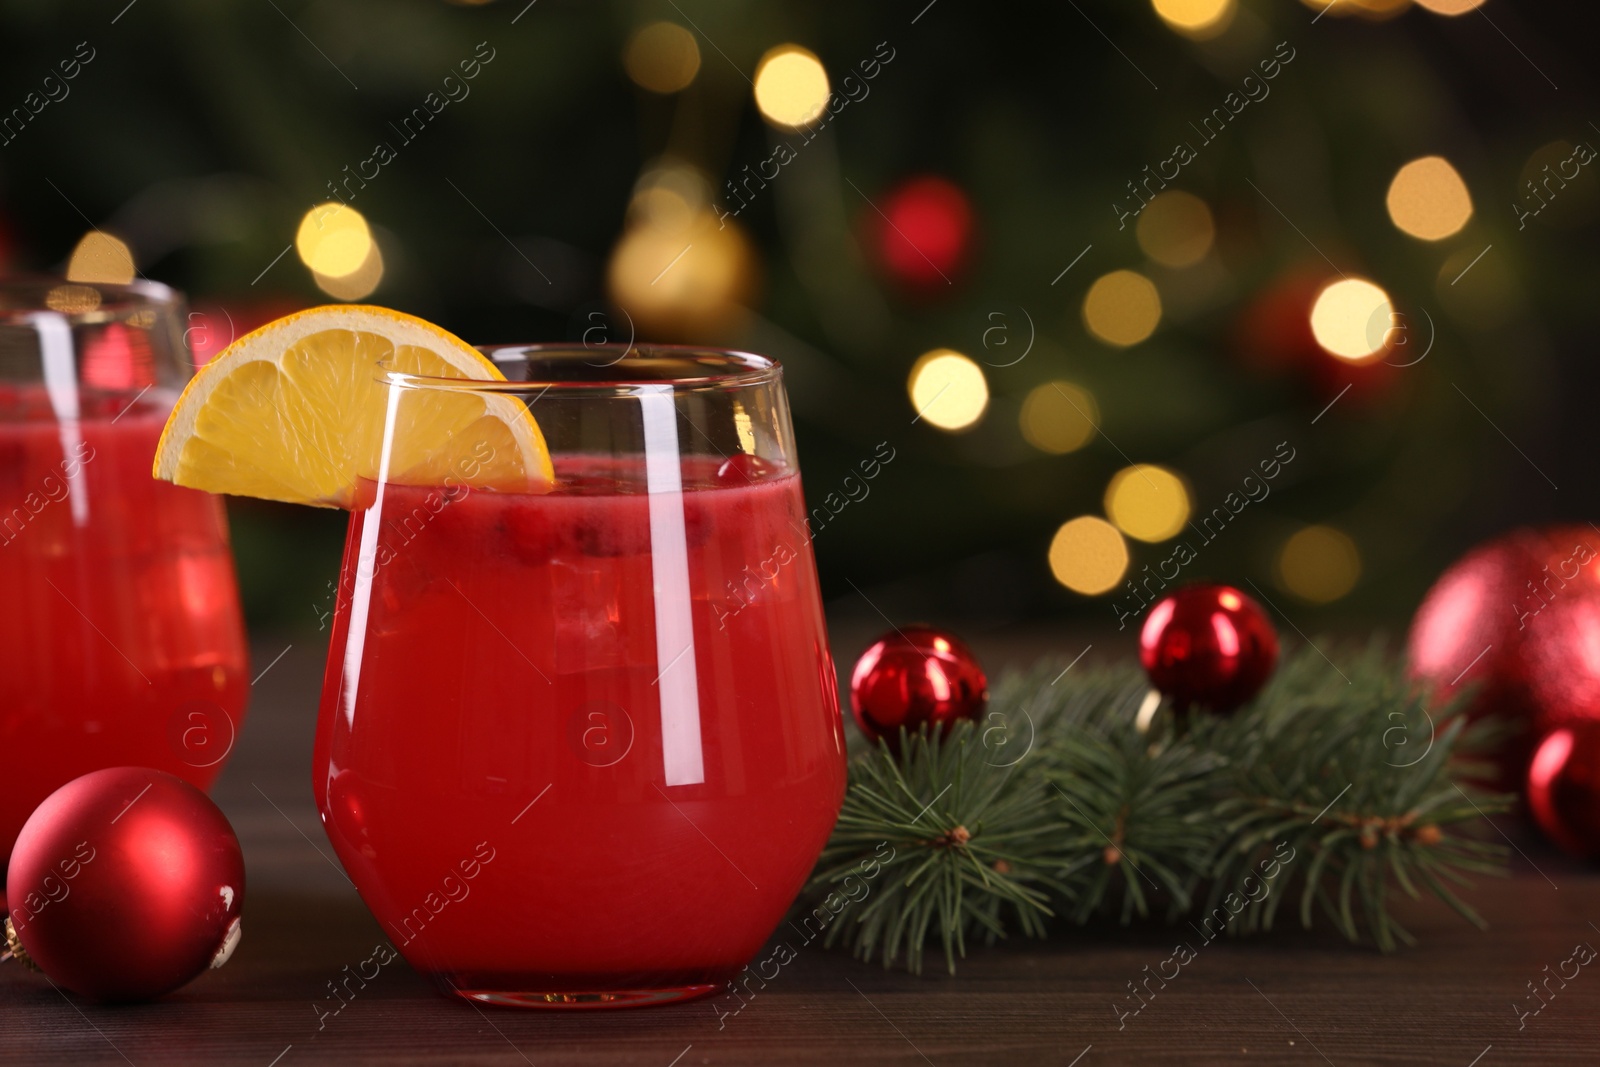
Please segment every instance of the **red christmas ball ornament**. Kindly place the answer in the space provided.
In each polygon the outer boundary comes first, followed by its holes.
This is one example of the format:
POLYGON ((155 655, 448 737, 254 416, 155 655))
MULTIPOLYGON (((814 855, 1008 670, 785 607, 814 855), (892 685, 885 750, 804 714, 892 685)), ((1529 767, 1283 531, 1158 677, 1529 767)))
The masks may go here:
POLYGON ((1442 701, 1468 686, 1478 687, 1466 712, 1473 718, 1489 712, 1530 725, 1537 735, 1569 721, 1600 716, 1600 651, 1589 644, 1600 639, 1600 535, 1588 526, 1558 526, 1541 529, 1519 529, 1475 548, 1449 567, 1428 591, 1413 620, 1406 644, 1412 677, 1431 683, 1442 701))
POLYGON ((245 872, 239 843, 225 816, 204 793, 175 776, 147 768, 125 767, 94 771, 62 786, 37 808, 22 829, 11 854, 6 883, 10 914, 4 929, 11 954, 41 970, 58 985, 90 999, 111 1002, 150 999, 171 991, 227 960, 239 938, 245 872))
MULTIPOLYGON (((1600 721, 1600 580, 1600 560, 1562 590, 1541 590, 1548 599, 1527 621, 1527 633, 1522 643, 1521 658, 1526 667, 1527 705, 1531 712, 1530 726, 1536 736, 1578 722, 1600 721)), ((1531 592, 1520 606, 1525 611, 1527 600, 1537 601, 1531 592)), ((1594 544, 1600 548, 1600 537, 1593 537, 1594 544)))
POLYGON ((1173 700, 1181 710, 1195 705, 1221 714, 1232 711, 1255 696, 1272 673, 1278 657, 1278 639, 1268 616, 1252 598, 1227 585, 1196 583, 1173 592, 1151 607, 1140 636, 1140 659, 1153 686, 1173 700))
POLYGON ((952 182, 936 176, 920 176, 904 181, 892 190, 881 204, 881 215, 876 210, 865 216, 873 232, 872 244, 884 268, 894 280, 913 293, 930 294, 947 288, 962 272, 969 257, 974 234, 974 213, 967 194, 952 182))
POLYGON ((1549 732, 1535 749, 1527 773, 1527 802, 1534 819, 1550 839, 1565 851, 1577 857, 1589 859, 1600 858, 1600 722, 1581 722, 1549 732))
POLYGON ((928 626, 910 626, 885 635, 873 642, 859 658, 852 673, 850 688, 851 705, 858 726, 870 741, 884 740, 896 747, 901 726, 913 735, 925 725, 944 730, 959 719, 977 720, 988 703, 987 678, 971 651, 952 634, 928 626))

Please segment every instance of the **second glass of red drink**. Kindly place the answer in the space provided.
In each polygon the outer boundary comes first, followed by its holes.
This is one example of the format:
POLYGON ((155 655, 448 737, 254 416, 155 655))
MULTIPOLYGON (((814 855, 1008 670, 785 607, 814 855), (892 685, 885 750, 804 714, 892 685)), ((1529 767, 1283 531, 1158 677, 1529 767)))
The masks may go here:
POLYGON ((753 958, 797 895, 835 823, 846 780, 844 743, 780 367, 759 356, 691 349, 578 349, 535 346, 487 350, 508 382, 390 376, 385 453, 447 392, 470 390, 534 415, 550 449, 557 480, 543 492, 482 489, 475 475, 493 460, 491 435, 454 441, 449 474, 430 485, 395 484, 383 467, 350 521, 318 729, 313 783, 326 828, 347 872, 403 956, 448 991, 486 1003, 539 1007, 604 1007, 667 1002, 718 990, 753 958))

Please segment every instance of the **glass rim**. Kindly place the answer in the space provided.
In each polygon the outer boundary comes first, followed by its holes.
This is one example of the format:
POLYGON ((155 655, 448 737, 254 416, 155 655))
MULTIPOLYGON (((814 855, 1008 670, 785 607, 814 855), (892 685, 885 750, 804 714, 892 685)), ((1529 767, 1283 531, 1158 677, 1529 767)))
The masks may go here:
POLYGON ((665 387, 675 393, 711 390, 726 392, 781 382, 782 366, 776 359, 749 352, 707 346, 625 343, 587 344, 568 342, 547 343, 483 345, 475 346, 500 369, 520 363, 529 369, 529 377, 511 380, 424 376, 389 370, 380 362, 385 381, 400 388, 499 393, 555 392, 562 394, 630 396, 649 386, 665 387), (569 365, 580 376, 566 377, 549 371, 550 367, 569 365), (625 372, 606 374, 609 370, 627 367, 625 372))
POLYGON ((69 309, 60 312, 75 321, 88 323, 113 320, 119 312, 144 308, 163 309, 176 308, 183 298, 179 291, 163 283, 143 278, 136 278, 126 284, 91 281, 74 281, 58 274, 20 273, 0 273, 0 321, 8 325, 24 325, 24 317, 39 312, 56 310, 45 304, 45 298, 54 290, 65 287, 89 288, 104 296, 118 298, 114 301, 102 301, 84 310, 69 309), (25 306, 9 307, 4 294, 26 293, 38 290, 40 299, 25 306))

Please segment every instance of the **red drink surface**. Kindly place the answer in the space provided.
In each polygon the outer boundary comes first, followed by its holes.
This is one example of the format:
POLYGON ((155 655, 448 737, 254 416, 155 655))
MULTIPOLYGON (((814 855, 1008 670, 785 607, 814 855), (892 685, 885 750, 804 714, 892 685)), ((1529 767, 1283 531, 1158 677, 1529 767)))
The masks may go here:
POLYGON ((76 424, 57 422, 42 386, 0 385, 0 584, 6 607, 0 614, 0 750, 9 754, 0 781, 0 852, 7 856, 27 816, 55 789, 84 773, 111 766, 136 765, 162 769, 206 789, 220 770, 242 718, 250 680, 238 596, 220 499, 151 478, 151 463, 167 413, 165 404, 85 392, 76 424))
POLYGON ((795 898, 834 824, 845 785, 844 743, 798 476, 734 472, 729 485, 685 459, 682 495, 647 496, 639 460, 557 459, 559 488, 545 496, 387 486, 363 646, 346 661, 359 545, 375 511, 353 513, 318 729, 315 788, 330 839, 369 907, 412 966, 462 991, 607 991, 719 985, 752 959, 795 898), (693 648, 674 663, 657 650, 659 602, 652 589, 686 558, 693 648), (701 780, 669 756, 663 719, 682 724, 685 679, 701 780), (652 550, 651 504, 675 512, 681 499, 685 551, 652 550))

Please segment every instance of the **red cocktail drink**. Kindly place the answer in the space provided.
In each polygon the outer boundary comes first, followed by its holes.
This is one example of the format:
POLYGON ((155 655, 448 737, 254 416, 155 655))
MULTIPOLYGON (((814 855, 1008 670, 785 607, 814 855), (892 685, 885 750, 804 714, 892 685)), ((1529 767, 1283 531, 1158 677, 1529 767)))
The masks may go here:
MULTIPOLYGON (((487 1002, 539 1006, 595 1006, 661 1002, 714 990, 754 957, 798 892, 835 822, 845 783, 843 738, 798 476, 782 447, 759 448, 750 423, 729 423, 734 451, 691 452, 693 430, 676 419, 672 384, 598 398, 589 393, 531 405, 552 444, 557 480, 550 492, 520 493, 446 486, 375 485, 351 520, 322 702, 314 782, 327 831, 346 869, 401 954, 447 988, 487 1002), (596 440, 600 418, 619 447, 609 452, 562 450, 563 440, 596 440)), ((770 410, 775 442, 787 441, 787 412, 770 410)), ((760 360, 768 400, 779 397, 774 366, 760 360)), ((753 386, 736 381, 722 388, 729 398, 753 386)), ((426 388, 399 404, 426 403, 426 388)))
POLYGON ((243 714, 249 680, 236 585, 220 499, 150 479, 150 464, 172 398, 86 391, 74 398, 77 418, 60 420, 43 385, 0 384, 0 584, 8 609, 0 612, 0 748, 11 755, 0 779, 0 856, 8 856, 16 835, 34 808, 58 787, 87 772, 120 764, 164 769, 206 789, 220 770, 243 714))

